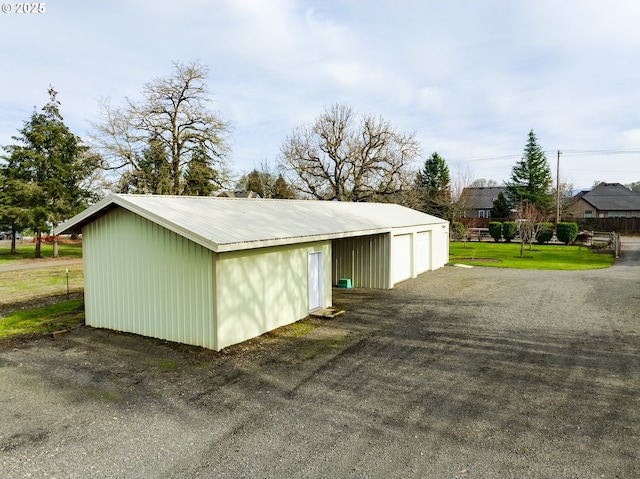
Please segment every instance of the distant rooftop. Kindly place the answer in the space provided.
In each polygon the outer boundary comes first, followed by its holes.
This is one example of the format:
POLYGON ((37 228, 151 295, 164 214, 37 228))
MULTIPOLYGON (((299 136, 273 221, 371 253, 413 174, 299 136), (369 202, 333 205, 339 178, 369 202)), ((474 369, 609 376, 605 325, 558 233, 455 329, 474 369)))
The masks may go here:
POLYGON ((491 209, 493 206, 493 202, 501 192, 506 195, 506 187, 502 186, 497 187, 468 187, 464 188, 462 195, 465 199, 468 209, 491 209))
POLYGON ((600 183, 591 190, 581 192, 577 195, 577 199, 581 198, 593 206, 598 210, 605 211, 624 211, 628 210, 635 211, 640 211, 640 192, 636 192, 631 190, 619 183, 600 183))

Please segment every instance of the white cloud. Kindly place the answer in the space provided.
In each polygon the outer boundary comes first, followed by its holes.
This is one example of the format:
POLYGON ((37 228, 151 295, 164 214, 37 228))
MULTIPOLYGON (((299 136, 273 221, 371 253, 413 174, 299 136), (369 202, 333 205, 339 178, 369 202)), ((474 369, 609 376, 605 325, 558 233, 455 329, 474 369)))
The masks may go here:
MULTIPOLYGON (((49 82, 59 89, 63 115, 75 132, 83 136, 97 112, 97 98, 110 96, 116 104, 126 96, 137 96, 145 82, 171 72, 171 60, 199 60, 210 67, 209 85, 220 113, 234 122, 234 158, 237 170, 248 170, 265 158, 274 158, 284 137, 294 126, 313 120, 327 104, 348 103, 358 112, 378 114, 409 132, 415 131, 427 155, 436 150, 452 163, 468 165, 478 178, 506 179, 515 160, 522 152, 528 131, 533 128, 546 150, 602 150, 640 148, 637 113, 640 108, 640 68, 634 60, 640 44, 637 26, 640 16, 640 3, 629 0, 604 3, 596 0, 546 0, 534 2, 414 0, 357 2, 334 0, 192 0, 171 3, 146 0, 120 0, 109 2, 48 2, 45 16, 0 16, 0 40, 6 45, 0 87, 5 94, 0 100, 0 144, 7 144, 34 108, 44 105, 49 82)), ((628 155, 609 155, 602 159, 565 155, 575 183, 588 184, 603 176, 625 183, 640 180, 636 160, 628 155)))

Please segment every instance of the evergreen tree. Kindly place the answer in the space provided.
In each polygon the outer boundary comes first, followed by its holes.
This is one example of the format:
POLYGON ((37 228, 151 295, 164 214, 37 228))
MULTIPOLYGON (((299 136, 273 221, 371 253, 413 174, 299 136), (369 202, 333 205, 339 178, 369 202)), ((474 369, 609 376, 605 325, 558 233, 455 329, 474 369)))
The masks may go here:
POLYGON ((273 193, 272 198, 285 199, 293 199, 297 196, 294 191, 289 184, 280 173, 274 184, 273 193))
POLYGON ((28 183, 24 181, 23 174, 17 167, 15 158, 5 158, 6 163, 0 166, 0 224, 2 228, 10 230, 12 235, 11 249, 11 253, 16 253, 16 245, 15 240, 16 232, 20 232, 27 225, 29 216, 29 211, 28 207, 30 200, 31 189, 28 183))
POLYGON ((205 153, 200 152, 194 154, 187 166, 184 176, 184 194, 195 196, 210 196, 219 189, 220 185, 218 179, 218 172, 211 166, 210 161, 205 153))
POLYGON ((549 211, 553 204, 553 199, 550 193, 550 189, 552 182, 551 170, 546 157, 542 149, 539 145, 535 134, 532 129, 529 134, 528 144, 525 147, 522 159, 513 167, 511 175, 511 181, 506 183, 509 199, 512 205, 516 205, 526 203, 530 203, 534 205, 539 209, 543 211, 549 211))
POLYGON ((243 175, 237 183, 236 187, 241 190, 248 192, 252 191, 258 194, 263 198, 286 199, 291 199, 296 197, 296 193, 291 186, 286 180, 281 173, 276 177, 274 172, 268 170, 267 165, 265 165, 259 170, 254 168, 250 173, 243 175))
POLYGON ((252 191, 258 194, 263 198, 268 198, 269 184, 273 181, 270 173, 261 172, 254 168, 251 172, 243 176, 238 182, 237 187, 241 190, 248 192, 252 191))
POLYGON ((506 198, 504 194, 501 191, 493 202, 492 209, 491 207, 490 213, 491 217, 498 218, 505 218, 509 217, 510 212, 510 208, 506 198))
MULTIPOLYGON (((48 91, 51 100, 42 108, 42 114, 34 111, 29 121, 26 121, 18 137, 13 137, 19 144, 7 146, 3 149, 8 153, 5 159, 4 174, 8 179, 4 192, 10 205, 23 208, 21 217, 15 209, 13 215, 34 231, 36 238, 36 247, 35 256, 40 258, 40 241, 42 233, 50 231, 51 227, 72 216, 84 208, 91 197, 91 192, 82 185, 97 166, 91 159, 97 157, 83 154, 88 148, 81 144, 81 140, 67 128, 59 111, 59 103, 56 92, 51 86, 48 91)), ((54 257, 57 256, 57 242, 54 241, 54 257)))
POLYGON ((435 151, 425 162, 423 169, 418 172, 416 179, 416 188, 422 204, 422 210, 427 213, 442 217, 446 217, 449 210, 450 196, 450 173, 444 159, 435 151))
POLYGON ((170 167, 167 153, 162 144, 157 140, 150 140, 149 147, 143 150, 136 164, 136 168, 131 171, 129 175, 125 176, 125 180, 121 187, 122 192, 137 194, 172 194, 172 184, 170 167))

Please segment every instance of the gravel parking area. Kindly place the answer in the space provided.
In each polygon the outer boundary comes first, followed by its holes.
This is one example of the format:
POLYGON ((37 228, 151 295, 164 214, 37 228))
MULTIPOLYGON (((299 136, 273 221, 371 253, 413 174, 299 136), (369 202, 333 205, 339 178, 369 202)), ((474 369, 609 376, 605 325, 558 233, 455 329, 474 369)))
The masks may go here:
POLYGON ((112 477, 127 478, 150 477, 451 477, 477 478, 534 477, 640 477, 640 239, 623 239, 623 257, 609 270, 554 272, 447 267, 403 283, 391 291, 334 290, 334 303, 347 311, 331 321, 311 320, 308 333, 297 327, 264 336, 219 353, 83 327, 55 340, 49 338, 0 344, 0 476, 5 477, 63 478, 112 477))

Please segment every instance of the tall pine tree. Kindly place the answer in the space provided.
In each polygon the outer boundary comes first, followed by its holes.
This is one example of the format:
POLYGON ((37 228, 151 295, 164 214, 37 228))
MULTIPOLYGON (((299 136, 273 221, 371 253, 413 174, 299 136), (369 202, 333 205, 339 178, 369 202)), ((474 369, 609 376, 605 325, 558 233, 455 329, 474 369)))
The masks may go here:
MULTIPOLYGON (((36 238, 36 247, 35 256, 40 257, 40 242, 42 233, 50 231, 51 227, 72 216, 84 208, 92 194, 84 186, 84 182, 97 166, 90 160, 97 157, 83 154, 88 148, 82 145, 80 138, 73 134, 64 123, 59 111, 60 102, 56 99, 57 93, 51 86, 48 91, 50 99, 40 112, 35 111, 19 132, 21 136, 13 137, 18 144, 3 147, 8 154, 5 159, 4 173, 11 182, 9 203, 15 206, 18 202, 22 205, 24 226, 30 227, 34 231, 36 238)), ((54 239, 54 257, 57 256, 57 243, 54 239)))
POLYGON ((506 183, 509 200, 512 205, 521 205, 525 203, 529 203, 535 206, 542 211, 549 211, 553 203, 553 199, 550 193, 550 189, 552 182, 551 170, 546 157, 542 149, 539 145, 535 134, 532 129, 529 134, 527 145, 525 147, 522 159, 513 167, 510 181, 506 183))
POLYGON ((425 161, 423 169, 418 172, 416 179, 416 187, 422 206, 422 210, 427 213, 442 217, 446 217, 449 209, 450 199, 450 173, 445 161, 436 151, 425 161))
POLYGON ((184 194, 196 196, 211 196, 220 188, 219 171, 213 168, 210 160, 204 151, 194 153, 188 165, 184 174, 184 194))

